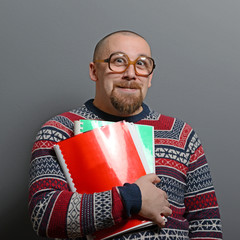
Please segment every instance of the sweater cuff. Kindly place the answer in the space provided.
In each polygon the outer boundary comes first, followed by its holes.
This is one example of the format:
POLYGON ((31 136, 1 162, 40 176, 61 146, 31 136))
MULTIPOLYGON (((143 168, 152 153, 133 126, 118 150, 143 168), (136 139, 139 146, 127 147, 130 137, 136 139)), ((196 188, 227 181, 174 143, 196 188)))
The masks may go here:
POLYGON ((126 210, 127 216, 130 217, 134 214, 138 214, 141 209, 142 201, 141 192, 137 184, 132 183, 134 184, 125 183, 124 186, 120 187, 118 187, 123 203, 124 206, 126 210))

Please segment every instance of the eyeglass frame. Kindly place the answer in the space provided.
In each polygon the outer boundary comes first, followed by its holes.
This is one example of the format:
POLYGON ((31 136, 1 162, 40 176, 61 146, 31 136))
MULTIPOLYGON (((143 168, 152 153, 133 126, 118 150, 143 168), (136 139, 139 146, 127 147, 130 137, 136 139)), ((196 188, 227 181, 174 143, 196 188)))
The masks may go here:
POLYGON ((128 69, 130 65, 133 65, 134 66, 135 74, 138 76, 147 77, 151 75, 156 66, 155 63, 154 59, 150 57, 143 55, 140 56, 133 61, 131 61, 127 54, 126 54, 122 52, 116 52, 112 53, 109 57, 109 58, 101 60, 95 60, 94 63, 99 62, 103 62, 108 63, 108 67, 112 72, 119 73, 123 73, 128 69), (111 69, 110 64, 110 60, 113 55, 115 55, 116 54, 121 54, 127 57, 128 63, 128 64, 125 69, 125 70, 118 72, 115 71, 111 69), (141 57, 145 57, 149 59, 153 62, 153 66, 151 71, 150 73, 145 75, 146 74, 139 74, 136 69, 136 65, 135 65, 137 62, 141 57))

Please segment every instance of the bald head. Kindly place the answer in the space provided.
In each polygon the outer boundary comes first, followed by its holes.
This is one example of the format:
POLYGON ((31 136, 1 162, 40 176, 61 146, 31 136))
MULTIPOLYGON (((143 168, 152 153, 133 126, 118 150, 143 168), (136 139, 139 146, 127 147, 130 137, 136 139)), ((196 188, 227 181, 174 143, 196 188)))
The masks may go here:
POLYGON ((102 54, 102 53, 106 47, 106 43, 109 39, 111 36, 118 35, 132 36, 139 37, 145 40, 146 41, 142 36, 132 31, 124 30, 119 30, 121 31, 117 31, 109 34, 100 40, 97 44, 94 51, 93 60, 94 61, 99 58, 102 54))

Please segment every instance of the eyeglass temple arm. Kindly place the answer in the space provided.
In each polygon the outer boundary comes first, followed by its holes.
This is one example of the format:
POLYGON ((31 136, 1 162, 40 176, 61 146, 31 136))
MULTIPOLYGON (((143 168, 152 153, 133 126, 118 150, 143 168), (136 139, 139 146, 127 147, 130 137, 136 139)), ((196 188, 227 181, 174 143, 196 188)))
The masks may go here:
POLYGON ((108 63, 109 62, 109 58, 102 60, 96 60, 93 62, 107 62, 108 63))

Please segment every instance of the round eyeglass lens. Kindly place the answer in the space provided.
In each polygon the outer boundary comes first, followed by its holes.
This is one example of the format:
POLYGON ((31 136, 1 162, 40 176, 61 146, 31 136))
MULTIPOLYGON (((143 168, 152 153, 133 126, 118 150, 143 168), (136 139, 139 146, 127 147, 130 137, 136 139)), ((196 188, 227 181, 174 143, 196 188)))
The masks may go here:
POLYGON ((128 64, 128 59, 124 54, 120 54, 116 53, 118 54, 113 54, 110 59, 109 63, 110 65, 110 69, 113 71, 118 72, 122 72, 127 68, 128 64))
POLYGON ((137 60, 135 64, 135 68, 137 73, 143 75, 149 75, 151 73, 153 69, 153 64, 154 66, 152 59, 147 57, 142 56, 142 57, 140 56, 137 60))

